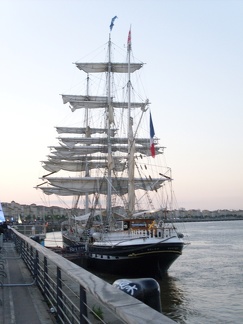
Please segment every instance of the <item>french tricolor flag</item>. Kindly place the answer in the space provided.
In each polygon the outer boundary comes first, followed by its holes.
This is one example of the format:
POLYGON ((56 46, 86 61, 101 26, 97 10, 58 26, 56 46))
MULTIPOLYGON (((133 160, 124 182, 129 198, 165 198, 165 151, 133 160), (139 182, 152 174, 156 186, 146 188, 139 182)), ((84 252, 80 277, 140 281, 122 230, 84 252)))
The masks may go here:
POLYGON ((151 155, 154 159, 155 155, 154 137, 155 135, 153 123, 151 113, 150 111, 150 147, 151 155))

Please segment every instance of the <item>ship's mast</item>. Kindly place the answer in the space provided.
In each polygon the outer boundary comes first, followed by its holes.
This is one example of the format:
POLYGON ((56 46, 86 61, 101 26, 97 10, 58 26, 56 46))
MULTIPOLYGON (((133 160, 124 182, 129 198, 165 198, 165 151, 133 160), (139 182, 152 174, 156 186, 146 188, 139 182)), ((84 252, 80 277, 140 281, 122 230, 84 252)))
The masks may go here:
MULTIPOLYGON (((90 137, 89 130, 89 112, 87 107, 86 106, 84 113, 84 118, 86 130, 85 137, 90 137)), ((89 194, 87 193, 85 193, 85 213, 86 215, 89 211, 89 194)), ((89 175, 89 171, 87 158, 86 156, 85 173, 85 177, 88 177, 89 175)), ((87 88, 86 92, 87 98, 89 95, 89 73, 87 73, 87 88)), ((75 209, 78 207, 78 203, 80 198, 80 196, 76 196, 75 199, 74 207, 75 209)))
POLYGON ((111 33, 109 33, 108 52, 108 71, 107 84, 108 82, 107 89, 108 102, 107 115, 107 123, 108 135, 107 133, 108 141, 108 172, 107 179, 108 183, 107 190, 107 214, 108 220, 111 220, 111 213, 112 215, 111 206, 111 189, 112 185, 111 180, 112 182, 111 175, 111 170, 112 172, 111 165, 112 154, 111 145, 111 124, 112 118, 111 113, 112 115, 111 98, 111 33))
POLYGON ((128 65, 128 80, 127 84, 128 92, 128 216, 132 216, 134 212, 135 200, 134 176, 134 163, 135 143, 133 131, 133 119, 131 115, 131 73, 130 69, 131 57, 131 28, 128 35, 127 47, 128 65))
MULTIPOLYGON (((90 135, 88 130, 89 124, 89 112, 87 106, 85 109, 85 122, 86 132, 85 137, 89 137, 90 135)), ((85 195, 85 213, 86 215, 89 211, 89 196, 87 192, 85 195)), ((85 175, 87 178, 89 175, 88 162, 86 158, 85 175)), ((89 74, 87 74, 87 91, 86 93, 88 98, 89 94, 89 74)))

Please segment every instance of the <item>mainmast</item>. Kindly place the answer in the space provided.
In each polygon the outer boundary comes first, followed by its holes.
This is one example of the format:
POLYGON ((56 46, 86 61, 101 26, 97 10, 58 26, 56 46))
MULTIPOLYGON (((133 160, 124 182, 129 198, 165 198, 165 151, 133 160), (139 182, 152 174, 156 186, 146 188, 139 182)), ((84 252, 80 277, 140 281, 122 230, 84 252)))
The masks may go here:
POLYGON ((107 92, 108 101, 107 116, 106 120, 107 124, 107 130, 108 128, 107 136, 108 142, 107 140, 108 150, 108 169, 107 182, 108 180, 107 189, 107 217, 109 222, 110 222, 112 214, 111 205, 112 183, 112 175, 111 177, 113 163, 112 162, 112 157, 111 136, 111 123, 113 123, 113 109, 111 101, 111 32, 114 25, 114 20, 118 17, 116 16, 114 17, 113 17, 111 22, 110 29, 108 47, 108 63, 107 92))
POLYGON ((131 116, 131 68, 130 70, 131 64, 131 28, 129 31, 127 44, 128 66, 128 80, 127 84, 128 92, 128 142, 128 216, 130 216, 131 217, 134 212, 135 204, 135 198, 134 177, 134 163, 135 143, 133 131, 133 119, 131 116))

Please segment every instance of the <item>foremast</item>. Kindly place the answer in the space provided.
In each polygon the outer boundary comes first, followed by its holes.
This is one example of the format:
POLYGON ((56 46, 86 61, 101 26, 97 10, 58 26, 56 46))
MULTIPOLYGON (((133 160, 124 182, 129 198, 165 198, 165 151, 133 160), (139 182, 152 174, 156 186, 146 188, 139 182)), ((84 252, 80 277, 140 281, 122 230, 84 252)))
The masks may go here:
POLYGON ((131 72, 130 68, 131 60, 131 28, 129 31, 127 45, 128 68, 128 79, 127 83, 128 95, 128 111, 127 115, 128 121, 128 131, 127 129, 128 135, 128 209, 127 213, 130 218, 134 213, 135 205, 135 197, 134 176, 134 169, 135 167, 134 162, 135 146, 135 142, 133 130, 133 120, 131 116, 131 72))
MULTIPOLYGON (((86 138, 91 137, 89 130, 89 122, 88 124, 89 118, 89 111, 87 107, 85 109, 85 128, 86 128, 85 132, 85 136, 86 138)), ((89 211, 89 197, 88 193, 85 193, 85 213, 86 215, 89 211)), ((90 176, 90 172, 89 172, 87 156, 85 158, 85 177, 89 177, 90 176)), ((89 95, 89 73, 87 73, 87 98, 89 95)))

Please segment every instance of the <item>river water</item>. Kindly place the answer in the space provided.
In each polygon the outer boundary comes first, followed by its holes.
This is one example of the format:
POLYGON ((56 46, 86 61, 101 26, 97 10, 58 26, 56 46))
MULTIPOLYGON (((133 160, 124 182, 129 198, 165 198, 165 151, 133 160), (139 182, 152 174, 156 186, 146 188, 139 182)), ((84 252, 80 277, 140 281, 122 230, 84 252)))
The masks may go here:
MULTIPOLYGON (((190 243, 184 250, 182 255, 177 259, 163 279, 159 281, 161 292, 162 313, 177 322, 183 324, 226 324, 230 323, 234 324, 243 323, 243 221, 218 221, 216 222, 199 222, 187 223, 185 225, 189 238, 190 243)), ((101 278, 111 283, 115 281, 118 277, 96 273, 101 278)))
MULTIPOLYGON (((185 226, 190 243, 184 250, 182 256, 179 257, 171 267, 168 273, 162 280, 158 281, 160 285, 162 310, 163 314, 177 322, 183 324, 231 324, 243 323, 243 221, 218 221, 216 222, 200 222, 186 223, 185 226)), ((111 283, 118 279, 114 276, 108 276, 100 273, 96 273, 97 275, 111 283)))
POLYGON ((161 290, 162 308, 163 313, 179 323, 226 323, 243 323, 243 221, 220 221, 218 222, 205 222, 186 223, 186 227, 191 243, 184 251, 183 255, 174 263, 165 278, 160 283, 161 290))

